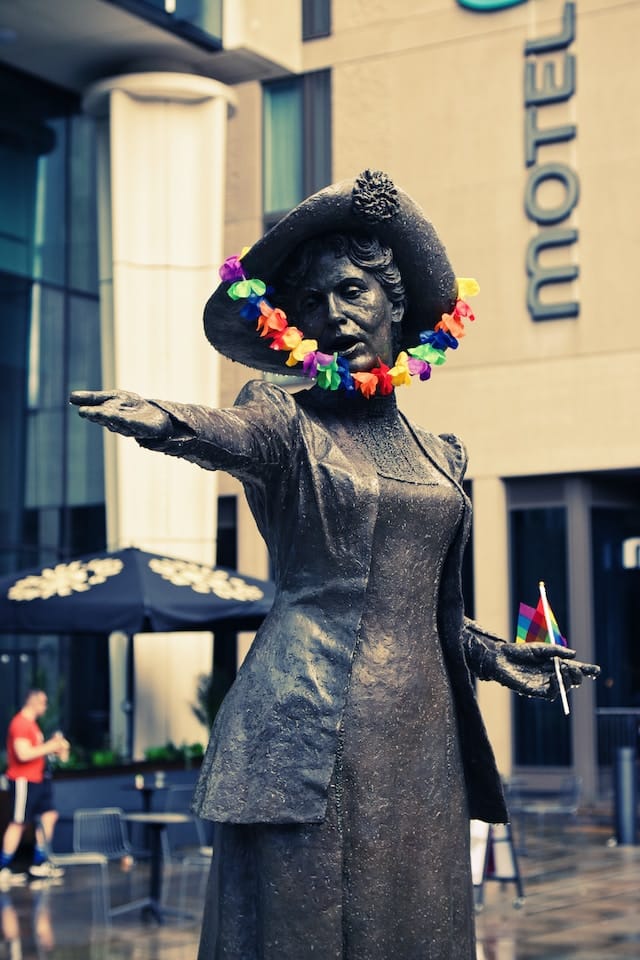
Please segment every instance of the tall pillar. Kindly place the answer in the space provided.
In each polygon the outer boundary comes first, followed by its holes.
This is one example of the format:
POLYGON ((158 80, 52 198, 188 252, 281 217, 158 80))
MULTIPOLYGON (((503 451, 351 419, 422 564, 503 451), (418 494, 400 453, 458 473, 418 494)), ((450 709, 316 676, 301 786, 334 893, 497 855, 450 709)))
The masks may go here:
MULTIPOLYGON (((217 282, 217 269, 222 259, 227 116, 233 93, 221 83, 191 74, 149 72, 100 80, 85 93, 84 108, 98 119, 100 278, 104 388, 117 387, 152 397, 216 405, 219 392, 217 356, 205 339, 201 320, 204 304, 217 282)), ((107 533, 110 548, 133 545, 207 563, 215 559, 216 495, 215 476, 188 464, 142 450, 130 440, 106 433, 107 533)))
MULTIPOLYGON (((206 340, 202 324, 203 306, 217 282, 217 269, 223 258, 224 202, 227 118, 234 96, 222 83, 195 75, 169 72, 143 72, 102 80, 86 91, 83 108, 97 119, 101 329, 104 388, 118 387, 149 397, 217 406, 219 394, 218 357, 206 340)), ((217 476, 185 462, 141 449, 136 443, 105 431, 105 472, 108 546, 112 549, 129 545, 203 563, 214 563, 217 516, 217 476)), ((206 735, 192 714, 198 675, 209 670, 213 659, 211 634, 157 635, 135 638, 134 756, 141 756, 145 746, 206 740, 206 735)), ((112 702, 128 706, 124 645, 111 643, 112 702)), ((113 746, 132 748, 122 743, 122 717, 112 716, 113 746)))
MULTIPOLYGON (((475 618, 484 627, 505 639, 509 639, 510 620, 509 615, 509 599, 510 595, 509 574, 508 522, 505 484, 499 477, 487 476, 473 479, 473 543, 475 618)), ((491 681, 487 682, 479 681, 478 686, 478 701, 496 757, 498 768, 503 776, 510 776, 512 763, 512 739, 511 692, 505 687, 491 681)))
MULTIPOLYGON (((579 477, 566 479, 568 548, 567 552, 569 617, 571 632, 569 639, 571 645, 575 644, 578 660, 595 663, 595 645, 593 607, 593 590, 591 518, 591 492, 589 482, 579 477)), ((573 772, 582 780, 582 801, 590 802, 596 799, 599 792, 596 717, 596 688, 593 682, 586 680, 571 701, 571 709, 573 714, 572 733, 573 772)))

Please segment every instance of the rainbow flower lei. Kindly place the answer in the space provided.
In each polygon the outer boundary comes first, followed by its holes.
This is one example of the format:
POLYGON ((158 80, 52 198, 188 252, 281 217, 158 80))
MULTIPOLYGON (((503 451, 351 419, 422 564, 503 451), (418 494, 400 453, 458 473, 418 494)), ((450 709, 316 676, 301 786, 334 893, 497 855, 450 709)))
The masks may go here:
POLYGON ((376 395, 389 395, 396 386, 410 385, 412 377, 417 376, 422 381, 429 380, 433 366, 439 366, 445 362, 447 349, 457 349, 460 338, 465 335, 464 320, 474 321, 474 314, 462 297, 473 296, 480 291, 476 280, 469 278, 457 278, 458 298, 451 314, 443 313, 434 330, 422 331, 419 336, 420 344, 399 353, 392 368, 379 360, 378 365, 365 372, 350 372, 347 360, 336 353, 326 354, 318 351, 318 342, 314 339, 307 339, 301 330, 289 324, 285 313, 281 308, 272 306, 266 297, 267 287, 264 281, 256 278, 247 278, 241 263, 241 255, 226 258, 219 271, 221 281, 231 283, 226 293, 234 301, 245 300, 240 313, 249 321, 256 320, 259 335, 268 340, 270 349, 289 351, 285 364, 291 368, 301 362, 303 375, 315 379, 318 386, 328 390, 342 389, 350 393, 360 392, 366 399, 376 395))

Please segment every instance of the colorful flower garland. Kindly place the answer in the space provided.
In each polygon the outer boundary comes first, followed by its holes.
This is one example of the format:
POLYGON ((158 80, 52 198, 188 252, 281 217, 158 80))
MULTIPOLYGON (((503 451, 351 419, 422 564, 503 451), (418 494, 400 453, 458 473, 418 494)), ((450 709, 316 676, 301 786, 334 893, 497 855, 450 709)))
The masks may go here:
POLYGON ((420 344, 399 353, 393 366, 389 367, 379 359, 379 365, 366 372, 350 372, 347 360, 336 353, 326 354, 318 351, 318 342, 314 339, 306 339, 302 331, 289 325, 285 312, 280 308, 272 306, 266 298, 267 288, 263 280, 246 278, 239 255, 227 258, 219 270, 221 281, 231 283, 226 293, 234 301, 245 300, 241 313, 248 321, 256 320, 260 336, 270 340, 270 349, 290 351, 285 363, 289 368, 301 363, 304 376, 316 379, 317 385, 324 389, 333 390, 343 389, 351 393, 358 391, 368 399, 376 394, 389 395, 396 386, 410 385, 411 377, 418 376, 422 382, 430 379, 432 365, 438 366, 446 362, 445 350, 458 348, 460 338, 465 335, 464 320, 473 321, 475 317, 468 304, 460 298, 477 294, 479 290, 478 282, 470 278, 457 278, 458 298, 451 314, 444 313, 434 329, 419 333, 420 344))

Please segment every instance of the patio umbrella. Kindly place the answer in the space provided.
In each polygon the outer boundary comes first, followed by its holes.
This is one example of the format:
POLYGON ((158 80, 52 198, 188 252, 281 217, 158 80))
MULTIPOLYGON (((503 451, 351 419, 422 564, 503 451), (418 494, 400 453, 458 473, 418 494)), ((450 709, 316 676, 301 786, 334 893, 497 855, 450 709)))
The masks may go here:
POLYGON ((214 663, 231 674, 228 678, 229 684, 235 672, 235 647, 228 636, 239 631, 257 629, 272 606, 275 588, 272 582, 241 575, 235 571, 174 558, 130 547, 115 551, 93 553, 51 566, 27 569, 0 578, 0 633, 45 634, 108 634, 116 631, 128 635, 127 664, 127 697, 122 707, 128 715, 126 752, 130 757, 133 743, 133 635, 137 633, 187 631, 213 631, 220 642, 215 644, 214 663))
POLYGON ((274 592, 273 583, 241 575, 234 571, 178 559, 130 547, 115 551, 93 553, 51 566, 24 570, 0 578, 0 632, 39 634, 109 633, 116 631, 128 633, 234 629, 249 630, 257 628, 271 608, 274 592))

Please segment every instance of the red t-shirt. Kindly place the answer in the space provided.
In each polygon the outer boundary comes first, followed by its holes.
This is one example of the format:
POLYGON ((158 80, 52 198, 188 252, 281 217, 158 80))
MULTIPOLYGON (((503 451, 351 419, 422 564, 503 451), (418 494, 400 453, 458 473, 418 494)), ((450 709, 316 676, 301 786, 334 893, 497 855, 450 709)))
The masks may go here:
POLYGON ((39 783, 43 781, 46 763, 46 757, 39 757, 23 762, 18 759, 15 750, 15 740, 20 739, 28 740, 31 745, 36 746, 44 741, 43 733, 35 720, 31 720, 19 712, 12 720, 8 728, 7 743, 7 765, 6 776, 12 780, 24 778, 30 782, 39 783))

